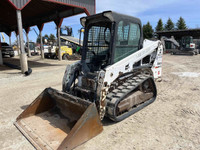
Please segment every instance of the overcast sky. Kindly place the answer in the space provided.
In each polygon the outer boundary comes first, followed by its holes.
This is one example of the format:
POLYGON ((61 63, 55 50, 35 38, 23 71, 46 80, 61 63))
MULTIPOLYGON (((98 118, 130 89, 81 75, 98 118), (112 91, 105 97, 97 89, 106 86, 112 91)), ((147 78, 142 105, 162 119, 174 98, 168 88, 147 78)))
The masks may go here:
MULTIPOLYGON (((175 24, 180 16, 182 16, 185 20, 188 27, 189 28, 199 28, 200 26, 200 0, 96 0, 96 9, 97 13, 101 12, 105 10, 112 10, 121 13, 133 16, 140 18, 143 24, 145 24, 149 21, 151 25, 155 28, 157 21, 161 18, 165 24, 167 20, 170 17, 175 24)), ((81 14, 83 15, 79 15, 72 17, 68 18, 64 18, 63 25, 70 26, 73 28, 73 33, 75 37, 78 37, 78 33, 77 31, 81 28, 80 21, 80 17, 85 16, 85 14, 81 14)), ((52 22, 44 24, 44 28, 43 31, 43 35, 52 33, 55 35, 56 33, 55 24, 52 22)), ((31 40, 35 42, 37 37, 34 31, 30 31, 29 35, 31 40)), ((12 34, 12 42, 16 41, 15 40, 15 36, 13 32, 12 34)), ((6 35, 6 41, 8 41, 8 37, 6 35)), ((37 27, 33 27, 37 30, 38 31, 37 27)), ((25 36, 24 37, 26 40, 25 36)))

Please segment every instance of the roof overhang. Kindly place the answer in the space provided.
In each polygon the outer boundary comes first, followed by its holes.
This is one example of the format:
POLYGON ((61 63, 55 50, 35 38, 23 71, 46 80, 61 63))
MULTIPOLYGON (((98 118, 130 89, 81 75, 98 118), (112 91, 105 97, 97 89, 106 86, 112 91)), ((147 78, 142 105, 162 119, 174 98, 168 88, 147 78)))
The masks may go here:
POLYGON ((160 31, 155 33, 159 35, 159 37, 164 36, 169 37, 173 36, 177 39, 179 39, 184 36, 192 36, 194 38, 200 38, 200 28, 195 28, 197 29, 190 29, 180 30, 166 31, 160 31))
POLYGON ((3 32, 8 33, 12 31, 16 31, 18 30, 17 23, 16 10, 21 10, 22 15, 23 27, 25 29, 31 26, 38 25, 40 25, 44 23, 57 20, 59 18, 64 18, 83 13, 85 13, 89 15, 95 14, 95 0, 22 0, 24 1, 18 0, 1 0, 0 3, 0 32, 3 32))

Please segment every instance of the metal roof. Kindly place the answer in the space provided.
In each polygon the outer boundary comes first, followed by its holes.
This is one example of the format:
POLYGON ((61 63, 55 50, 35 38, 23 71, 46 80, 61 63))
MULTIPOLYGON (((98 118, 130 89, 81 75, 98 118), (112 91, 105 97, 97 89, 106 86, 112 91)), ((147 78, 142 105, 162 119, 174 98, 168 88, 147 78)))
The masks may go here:
POLYGON ((67 41, 75 44, 78 45, 82 46, 83 45, 83 41, 81 40, 79 44, 79 39, 71 36, 61 36, 59 37, 67 41))
POLYGON ((90 15, 95 14, 95 0, 0 0, 0 32, 4 32, 8 34, 12 31, 17 31, 17 24, 16 9, 21 10, 22 14, 23 28, 27 28, 31 26, 38 25, 40 25, 47 22, 53 21, 59 18, 63 18, 75 15, 82 13, 87 13, 85 14, 90 15))
POLYGON ((192 36, 194 38, 200 38, 200 28, 195 28, 197 29, 192 29, 178 30, 167 31, 163 31, 155 32, 160 36, 158 37, 164 36, 169 37, 173 36, 176 38, 174 39, 179 39, 183 36, 192 36))

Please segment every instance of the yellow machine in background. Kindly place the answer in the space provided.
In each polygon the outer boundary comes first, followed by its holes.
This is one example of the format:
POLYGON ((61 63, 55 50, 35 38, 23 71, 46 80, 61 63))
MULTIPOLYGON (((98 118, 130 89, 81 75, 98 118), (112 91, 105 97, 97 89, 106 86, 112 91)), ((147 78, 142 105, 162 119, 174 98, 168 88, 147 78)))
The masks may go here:
MULTIPOLYGON (((72 48, 71 48, 67 46, 61 46, 61 53, 62 59, 67 60, 65 59, 69 59, 69 56, 73 54, 73 52, 72 48)), ((56 55, 58 58, 58 50, 59 50, 57 46, 56 51, 56 55)))
POLYGON ((17 45, 14 45, 13 48, 13 50, 18 50, 18 49, 17 45))

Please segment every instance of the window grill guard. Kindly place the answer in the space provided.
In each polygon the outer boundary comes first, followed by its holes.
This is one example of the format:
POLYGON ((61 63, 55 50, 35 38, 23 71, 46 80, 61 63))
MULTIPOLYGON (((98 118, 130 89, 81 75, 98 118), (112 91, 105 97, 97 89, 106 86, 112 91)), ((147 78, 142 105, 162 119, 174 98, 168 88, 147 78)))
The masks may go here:
MULTIPOLYGON (((93 26, 89 29, 88 36, 87 49, 87 53, 86 60, 90 62, 95 58, 101 60, 106 59, 106 55, 108 54, 110 39, 110 29, 106 27, 98 26, 93 26)), ((95 60, 97 61, 99 60, 95 60)))

